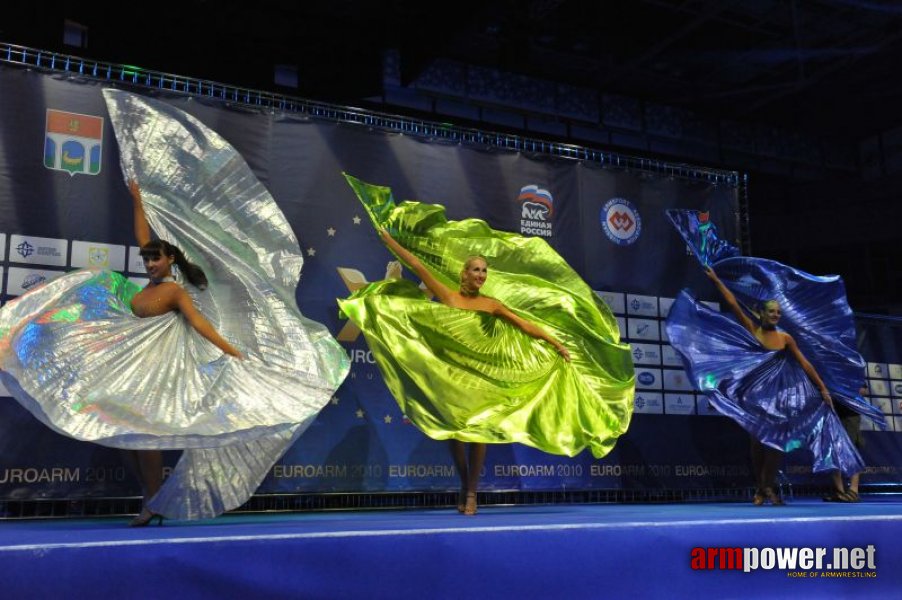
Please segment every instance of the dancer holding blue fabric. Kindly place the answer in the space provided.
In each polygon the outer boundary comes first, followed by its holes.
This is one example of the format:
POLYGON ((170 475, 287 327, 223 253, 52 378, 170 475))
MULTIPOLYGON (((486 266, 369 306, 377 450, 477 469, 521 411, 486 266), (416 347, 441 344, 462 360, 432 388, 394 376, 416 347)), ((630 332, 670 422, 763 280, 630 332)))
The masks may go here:
POLYGON ((704 267, 737 320, 730 318, 701 304, 687 291, 680 292, 665 323, 672 344, 680 353, 687 371, 696 388, 707 395, 713 407, 739 424, 753 437, 753 466, 756 478, 755 504, 781 502, 772 489, 781 454, 805 447, 813 454, 815 471, 836 469, 850 475, 864 466, 831 406, 837 401, 883 425, 883 414, 859 396, 863 359, 854 348, 854 324, 839 277, 817 277, 766 259, 736 256, 736 249, 717 237, 715 227, 696 211, 668 211, 669 217, 704 267), (747 315, 741 303, 759 308, 758 324, 747 315))

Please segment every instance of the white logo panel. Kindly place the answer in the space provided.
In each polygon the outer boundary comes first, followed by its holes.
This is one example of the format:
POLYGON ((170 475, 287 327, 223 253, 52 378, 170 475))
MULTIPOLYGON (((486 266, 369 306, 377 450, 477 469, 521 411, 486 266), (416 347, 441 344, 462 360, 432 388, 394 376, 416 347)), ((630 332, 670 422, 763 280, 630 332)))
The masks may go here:
MULTIPOLYGON (((894 398, 892 401, 893 413, 897 415, 902 415, 902 399, 898 398, 894 398)), ((863 417, 862 421, 867 419, 863 417)))
POLYGON ((14 235, 10 236, 10 262, 65 267, 67 259, 68 241, 63 239, 37 237, 33 236, 14 235))
POLYGON ((664 411, 663 404, 662 394, 658 393, 642 392, 636 392, 634 400, 634 413, 653 414, 663 414, 664 411))
POLYGON ((636 389, 651 390, 662 390, 661 370, 657 369, 641 368, 635 368, 636 380, 636 389))
POLYGON ((664 389, 682 391, 692 391, 693 389, 692 385, 686 373, 682 370, 665 369, 663 372, 663 381, 664 389))
POLYGON ((697 415, 706 416, 723 416, 710 403, 706 395, 700 394, 696 396, 697 415))
POLYGON ((659 341, 659 325, 657 320, 629 318, 627 321, 627 337, 632 340, 640 340, 659 341))
POLYGON ((150 281, 149 278, 135 277, 129 277, 128 280, 140 286, 142 289, 148 285, 150 281))
POLYGON ((134 246, 130 246, 128 256, 128 272, 135 273, 146 273, 146 269, 144 265, 143 259, 140 255, 140 247, 134 246))
POLYGON ((902 398, 902 381, 890 381, 891 395, 893 396, 902 398))
POLYGON ((888 382, 883 380, 869 379, 868 384, 869 396, 890 396, 890 390, 888 382))
POLYGON ((631 343, 631 351, 635 364, 644 365, 661 365, 661 355, 660 346, 655 344, 651 344, 631 343))
POLYGON ((14 267, 10 267, 8 272, 7 287, 7 294, 17 296, 21 295, 28 291, 64 274, 64 271, 58 271, 35 269, 29 269, 14 267))
POLYGON ((662 348, 662 361, 664 366, 672 366, 683 367, 683 362, 681 356, 671 345, 664 345, 662 348))
POLYGON ((671 394, 665 394, 665 414, 690 415, 696 414, 696 402, 694 394, 671 394))
POLYGON ((621 315, 626 314, 625 303, 625 298, 624 293, 604 291, 595 291, 595 294, 605 302, 614 314, 621 315))
POLYGON ((883 363, 877 363, 867 362, 867 372, 869 378, 882 379, 889 377, 888 372, 888 368, 887 364, 883 363))
POLYGON ((98 268, 120 271, 125 271, 125 246, 93 242, 79 241, 73 241, 71 262, 71 266, 82 268, 98 268))
POLYGON ((657 317, 659 311, 658 306, 657 297, 653 296, 638 295, 632 294, 627 294, 626 306, 628 315, 633 315, 651 317, 657 317))
POLYGON ((662 318, 666 318, 668 315, 673 303, 675 302, 675 298, 668 298, 660 297, 659 300, 659 316, 662 318))
POLYGON ((888 364, 889 379, 902 380, 902 365, 898 364, 888 364))
POLYGON ((5 260, 6 258, 6 233, 0 233, 0 261, 5 260))
POLYGON ((626 318, 617 316, 615 319, 617 323, 621 338, 625 338, 627 335, 627 331, 626 318))
POLYGON ((888 398, 872 398, 871 401, 872 404, 879 409, 886 415, 893 415, 893 405, 892 401, 888 398))

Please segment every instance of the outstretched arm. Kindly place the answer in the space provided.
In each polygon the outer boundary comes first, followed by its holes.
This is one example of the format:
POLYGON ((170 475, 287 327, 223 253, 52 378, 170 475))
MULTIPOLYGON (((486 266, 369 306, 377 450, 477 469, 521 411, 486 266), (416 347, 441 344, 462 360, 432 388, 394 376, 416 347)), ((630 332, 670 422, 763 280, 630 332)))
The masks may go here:
POLYGON ((739 304, 734 295, 722 282, 712 268, 706 266, 705 273, 714 284, 723 297, 726 303, 742 325, 754 335, 756 330, 756 326, 739 304))
POLYGON ((798 347, 794 339, 788 334, 784 334, 786 343, 786 347, 798 361, 805 372, 818 388, 825 402, 833 410, 833 402, 828 390, 815 369, 802 353, 798 347))
POLYGON ((139 246, 142 247, 151 241, 151 232, 144 210, 139 186, 135 180, 128 180, 128 187, 133 199, 134 227, 136 239, 139 246))
POLYGON ((518 316, 500 302, 498 302, 492 314, 502 317, 514 324, 527 334, 533 337, 544 340, 551 344, 566 361, 570 362, 570 354, 563 344, 540 327, 529 321, 518 316))
POLYGON ((449 299, 454 292, 438 280, 432 274, 422 263, 418 258, 400 244, 390 235, 386 229, 382 228, 379 233, 386 245, 404 262, 411 268, 433 294, 443 303, 447 304, 449 299))
POLYGON ((229 342, 224 339, 194 305, 188 293, 184 289, 179 289, 177 293, 176 302, 179 311, 183 314, 190 324, 195 330, 225 353, 238 358, 243 358, 239 351, 232 346, 229 342))

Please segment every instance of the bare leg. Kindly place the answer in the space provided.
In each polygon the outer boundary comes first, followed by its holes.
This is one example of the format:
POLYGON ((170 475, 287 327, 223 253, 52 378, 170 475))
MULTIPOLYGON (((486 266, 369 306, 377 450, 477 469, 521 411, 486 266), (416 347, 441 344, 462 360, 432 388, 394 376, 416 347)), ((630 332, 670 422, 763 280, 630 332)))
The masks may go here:
MULTIPOLYGON (((837 470, 833 471, 831 475, 835 490, 836 491, 841 493, 845 491, 841 472, 837 470)), ((857 475, 852 477, 857 479, 857 475)))
POLYGON ((762 445, 763 452, 762 455, 762 478, 764 485, 764 495, 775 505, 780 505, 784 503, 781 498, 775 493, 777 472, 782 461, 782 452, 771 447, 762 445))
POLYGON ((756 490, 753 500, 754 505, 760 505, 764 503, 764 499, 763 468, 763 446, 756 438, 750 437, 750 451, 752 467, 752 473, 754 478, 756 490))
POLYGON ((460 441, 453 439, 449 441, 449 446, 454 463, 459 476, 461 486, 457 506, 458 511, 463 513, 465 509, 467 490, 468 492, 468 463, 466 453, 466 444, 460 441))
POLYGON ((147 501, 155 495, 159 490, 162 484, 162 469, 163 463, 161 451, 135 451, 134 456, 138 466, 139 475, 144 496, 143 500, 144 505, 140 514, 131 523, 132 526, 141 526, 146 525, 151 521, 154 516, 146 506, 147 501))
POLYGON ((853 491, 857 496, 859 486, 860 474, 856 473, 850 477, 850 490, 853 491))
POLYGON ((477 511, 477 492, 479 479, 486 455, 486 445, 481 443, 470 443, 466 500, 464 514, 471 515, 475 515, 477 511))

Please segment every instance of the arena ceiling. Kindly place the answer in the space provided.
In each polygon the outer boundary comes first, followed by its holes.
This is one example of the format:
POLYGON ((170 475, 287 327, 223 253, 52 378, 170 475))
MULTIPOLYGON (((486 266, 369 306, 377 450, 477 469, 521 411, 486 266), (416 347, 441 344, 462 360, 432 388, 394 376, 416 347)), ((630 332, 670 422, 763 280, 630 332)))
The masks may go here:
POLYGON ((108 3, 8 2, 0 26, 0 40, 241 85, 286 92, 273 84, 274 64, 298 65, 299 94, 349 103, 378 93, 382 80, 382 50, 400 50, 402 82, 411 82, 437 58, 452 59, 689 109, 708 116, 759 122, 856 140, 902 124, 897 104, 902 98, 902 79, 896 75, 902 56, 902 4, 891 0, 601 0, 365 1, 361 0, 221 2, 210 0, 144 3, 139 8, 116 8, 108 3), (63 45, 63 22, 67 19, 85 28, 85 48, 63 45))

